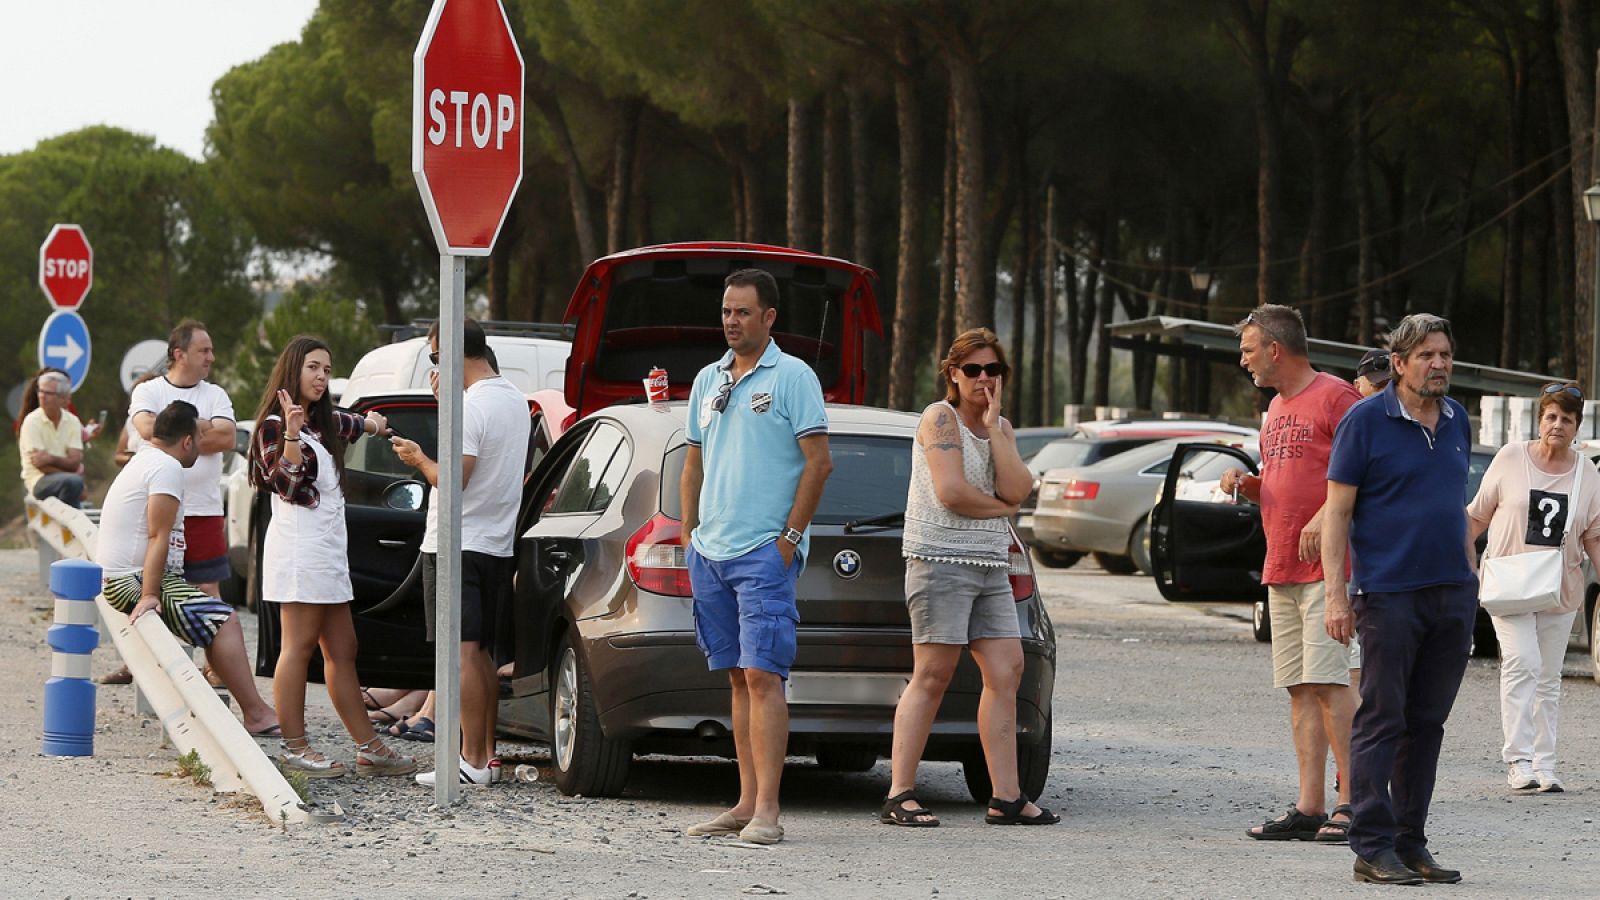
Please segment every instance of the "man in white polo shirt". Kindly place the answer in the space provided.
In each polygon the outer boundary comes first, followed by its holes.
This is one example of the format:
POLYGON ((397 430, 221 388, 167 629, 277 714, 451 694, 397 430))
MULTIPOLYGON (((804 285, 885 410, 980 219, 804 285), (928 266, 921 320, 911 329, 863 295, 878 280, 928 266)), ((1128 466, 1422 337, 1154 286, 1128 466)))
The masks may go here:
POLYGON ((182 516, 188 544, 183 578, 213 597, 220 596, 220 583, 232 574, 228 563, 221 478, 224 456, 235 448, 235 415, 229 396, 218 386, 207 381, 215 356, 212 341, 203 323, 184 319, 168 336, 168 371, 162 376, 136 385, 130 399, 129 416, 140 439, 149 441, 156 415, 174 401, 183 400, 196 408, 199 418, 198 459, 186 473, 182 516))

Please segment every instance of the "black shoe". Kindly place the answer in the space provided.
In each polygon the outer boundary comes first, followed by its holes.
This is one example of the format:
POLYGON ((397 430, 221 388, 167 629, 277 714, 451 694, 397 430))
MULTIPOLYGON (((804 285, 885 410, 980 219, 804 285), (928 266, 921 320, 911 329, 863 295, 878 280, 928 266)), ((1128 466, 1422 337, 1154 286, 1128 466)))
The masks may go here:
POLYGON ((1452 884, 1461 882, 1462 873, 1458 870, 1441 867, 1425 848, 1403 857, 1397 857, 1404 865, 1422 876, 1425 881, 1432 883, 1443 883, 1452 884))
POLYGON ((1424 883, 1424 877, 1400 861, 1393 849, 1386 849, 1376 854, 1369 860, 1358 856, 1354 864, 1354 880, 1366 883, 1404 885, 1418 885, 1424 883))

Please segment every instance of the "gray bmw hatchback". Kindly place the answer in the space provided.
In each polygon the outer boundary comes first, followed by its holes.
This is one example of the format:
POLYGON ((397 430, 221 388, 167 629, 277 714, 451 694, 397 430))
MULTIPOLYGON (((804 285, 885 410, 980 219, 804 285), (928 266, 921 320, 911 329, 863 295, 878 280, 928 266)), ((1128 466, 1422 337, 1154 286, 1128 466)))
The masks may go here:
MULTIPOLYGON (((500 720, 503 730, 550 743, 558 788, 569 795, 614 796, 624 790, 635 754, 732 755, 727 675, 709 671, 695 640, 677 489, 685 454, 685 403, 609 407, 578 422, 555 444, 527 482, 518 529, 516 595, 501 659, 515 662, 500 720)), ((791 755, 814 755, 821 766, 843 770, 868 770, 889 750, 895 704, 912 670, 910 631, 904 599, 901 530, 917 416, 868 407, 829 405, 830 447, 834 467, 812 525, 811 554, 797 587, 800 618, 797 659, 786 687, 791 715, 791 755)), ((1018 750, 1023 792, 1036 797, 1044 790, 1050 760, 1055 642, 1025 551, 1013 543, 1011 578, 1026 661, 1018 702, 1018 750)), ((933 727, 925 758, 961 762, 973 798, 986 799, 991 793, 975 723, 982 679, 970 657, 964 657, 933 727)))

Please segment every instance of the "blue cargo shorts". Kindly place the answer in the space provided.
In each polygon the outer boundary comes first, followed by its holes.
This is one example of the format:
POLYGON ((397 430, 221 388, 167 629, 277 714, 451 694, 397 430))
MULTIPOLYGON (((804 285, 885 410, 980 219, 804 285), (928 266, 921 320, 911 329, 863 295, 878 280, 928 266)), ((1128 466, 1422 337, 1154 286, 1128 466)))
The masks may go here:
POLYGON ((706 656, 709 670, 737 668, 765 670, 787 679, 796 656, 798 616, 795 587, 801 567, 798 557, 786 570, 775 540, 733 559, 722 561, 705 559, 690 545, 685 554, 693 592, 693 612, 697 645, 706 656))

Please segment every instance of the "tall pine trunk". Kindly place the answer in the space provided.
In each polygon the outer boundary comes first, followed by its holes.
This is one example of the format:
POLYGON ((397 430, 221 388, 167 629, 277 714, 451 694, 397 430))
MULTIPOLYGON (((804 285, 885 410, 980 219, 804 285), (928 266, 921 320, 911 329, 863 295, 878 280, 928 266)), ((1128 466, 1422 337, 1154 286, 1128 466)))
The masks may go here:
POLYGON ((956 254, 956 163, 955 130, 952 101, 952 114, 947 118, 943 186, 938 313, 934 358, 936 362, 943 359, 953 338, 956 319, 955 286, 957 277, 956 254))
POLYGON ((606 217, 607 253, 615 253, 624 249, 627 236, 630 203, 633 195, 632 181, 635 170, 635 157, 639 124, 644 102, 637 98, 629 98, 620 102, 617 109, 618 128, 614 136, 610 172, 606 195, 606 217))
POLYGON ((992 311, 985 289, 987 282, 983 207, 985 196, 984 130, 976 52, 965 35, 956 35, 946 58, 950 84, 951 105, 956 155, 955 224, 956 329, 957 333, 988 323, 992 311))
POLYGON ((915 43, 910 29, 902 27, 897 35, 895 50, 894 91, 899 155, 899 207, 898 252, 888 406, 898 409, 911 409, 914 401, 914 383, 920 295, 922 210, 924 201, 922 185, 922 131, 920 103, 915 76, 915 43))
POLYGON ((811 237, 811 228, 809 178, 809 159, 811 139, 810 116, 805 103, 795 97, 788 100, 786 203, 786 237, 788 246, 799 249, 815 249, 811 237))
POLYGON ((1600 142, 1593 141, 1596 112, 1595 76, 1597 61, 1591 22, 1592 3, 1581 0, 1557 0, 1563 92, 1569 138, 1573 149, 1569 180, 1568 209, 1572 224, 1572 309, 1562 320, 1570 325, 1564 329, 1563 371, 1576 373, 1585 386, 1592 389, 1595 384, 1590 356, 1594 291, 1594 274, 1597 228, 1587 217, 1581 195, 1592 183, 1596 157, 1600 152, 1600 142))
POLYGON ((848 161, 847 142, 848 134, 846 102, 838 91, 828 91, 824 97, 822 148, 823 153, 822 176, 822 202, 823 206, 821 250, 826 255, 840 257, 845 255, 848 249, 847 234, 849 211, 846 195, 848 161))

